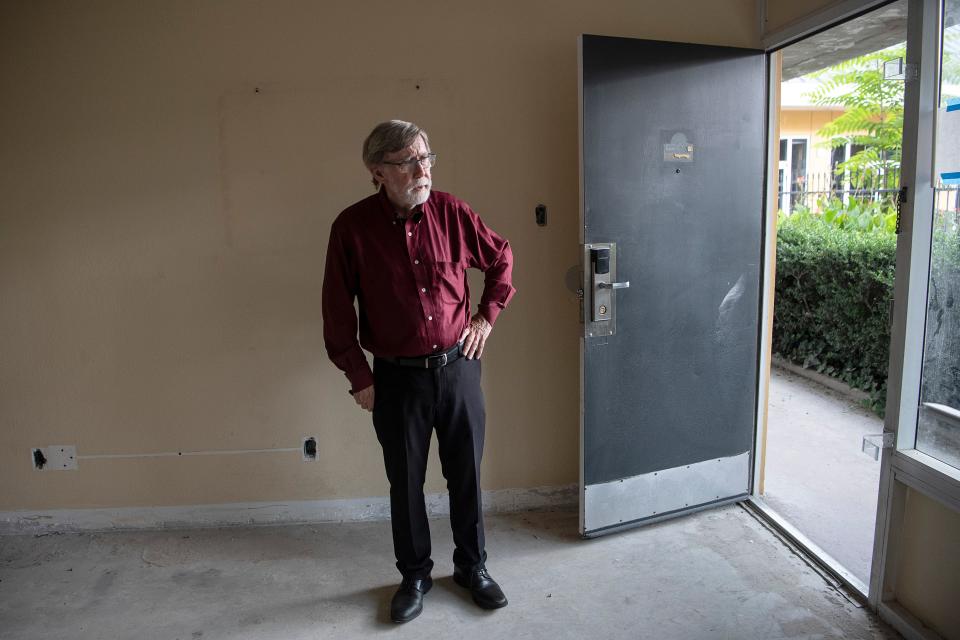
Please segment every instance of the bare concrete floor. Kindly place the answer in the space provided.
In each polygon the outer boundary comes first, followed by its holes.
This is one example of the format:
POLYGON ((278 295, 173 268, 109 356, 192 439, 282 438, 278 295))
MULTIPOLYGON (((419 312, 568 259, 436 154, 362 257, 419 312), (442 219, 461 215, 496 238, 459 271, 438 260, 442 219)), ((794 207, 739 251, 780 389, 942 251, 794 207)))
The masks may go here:
POLYGON ((898 635, 834 588, 743 508, 730 506, 590 541, 579 540, 575 512, 523 513, 488 517, 489 569, 511 599, 507 608, 492 612, 480 611, 450 578, 452 546, 447 522, 434 520, 435 585, 419 618, 402 626, 388 622, 388 603, 398 581, 392 558, 389 522, 216 529, 0 537, 0 638, 22 640, 43 638, 238 639, 369 638, 439 638, 660 639, 894 638, 898 635))

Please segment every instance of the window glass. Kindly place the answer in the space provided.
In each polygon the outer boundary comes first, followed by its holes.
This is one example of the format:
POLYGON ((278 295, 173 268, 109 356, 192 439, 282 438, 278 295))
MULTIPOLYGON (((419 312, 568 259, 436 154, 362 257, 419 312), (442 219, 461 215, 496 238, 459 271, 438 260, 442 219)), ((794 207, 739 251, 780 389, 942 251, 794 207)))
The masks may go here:
POLYGON ((960 23, 960 0, 948 0, 944 6, 940 92, 936 128, 935 182, 927 314, 916 448, 952 466, 960 468, 960 235, 958 191, 960 187, 960 23))
POLYGON ((847 146, 833 147, 831 154, 831 164, 832 186, 833 190, 838 193, 845 190, 844 172, 838 172, 838 166, 842 163, 847 160, 847 146))
POLYGON ((804 193, 807 189, 806 183, 806 152, 807 142, 803 139, 793 139, 791 146, 791 204, 793 208, 798 204, 803 203, 804 193))

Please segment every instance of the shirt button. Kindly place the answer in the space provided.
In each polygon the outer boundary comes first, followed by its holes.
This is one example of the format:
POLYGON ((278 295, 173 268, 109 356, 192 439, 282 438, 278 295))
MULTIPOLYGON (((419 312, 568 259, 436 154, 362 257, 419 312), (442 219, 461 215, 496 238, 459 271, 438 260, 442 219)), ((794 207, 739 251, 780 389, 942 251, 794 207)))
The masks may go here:
POLYGON ((421 291, 422 293, 426 293, 427 290, 425 288, 421 288, 421 291))
POLYGON ((408 232, 407 234, 408 236, 412 236, 412 232, 408 232))
POLYGON ((432 348, 435 349, 439 348, 438 347, 438 345, 434 344, 432 348))
POLYGON ((428 317, 428 320, 432 320, 433 318, 432 314, 431 316, 430 314, 428 317))
POLYGON ((414 262, 415 265, 418 265, 419 264, 419 260, 415 259, 414 262))

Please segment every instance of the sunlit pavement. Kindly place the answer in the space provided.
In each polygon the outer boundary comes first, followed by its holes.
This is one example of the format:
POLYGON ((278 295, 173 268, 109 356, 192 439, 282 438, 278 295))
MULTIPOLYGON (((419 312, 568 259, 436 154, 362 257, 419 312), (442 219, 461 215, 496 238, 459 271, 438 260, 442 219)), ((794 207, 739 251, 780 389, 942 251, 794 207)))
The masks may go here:
POLYGON ((881 419, 845 396, 786 371, 774 367, 770 387, 764 500, 778 513, 865 583, 869 581, 879 481, 880 463, 860 451, 863 435, 882 433, 883 423, 881 419))

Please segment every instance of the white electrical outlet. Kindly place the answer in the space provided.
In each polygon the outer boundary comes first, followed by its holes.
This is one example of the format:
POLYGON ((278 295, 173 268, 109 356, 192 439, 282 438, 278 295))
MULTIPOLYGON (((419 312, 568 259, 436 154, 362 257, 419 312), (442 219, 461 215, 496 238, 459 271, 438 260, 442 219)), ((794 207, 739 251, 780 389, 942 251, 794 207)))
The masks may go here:
POLYGON ((77 470, 78 468, 75 445, 52 445, 42 448, 37 448, 31 449, 31 462, 36 470, 77 470))

